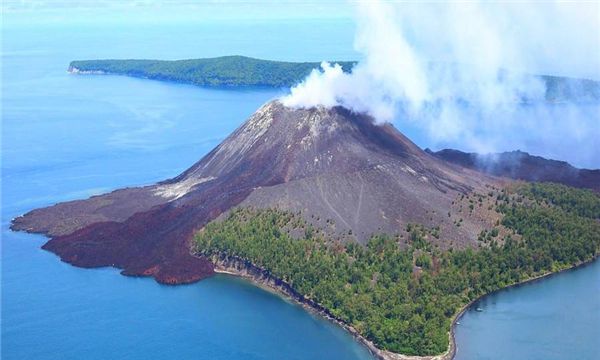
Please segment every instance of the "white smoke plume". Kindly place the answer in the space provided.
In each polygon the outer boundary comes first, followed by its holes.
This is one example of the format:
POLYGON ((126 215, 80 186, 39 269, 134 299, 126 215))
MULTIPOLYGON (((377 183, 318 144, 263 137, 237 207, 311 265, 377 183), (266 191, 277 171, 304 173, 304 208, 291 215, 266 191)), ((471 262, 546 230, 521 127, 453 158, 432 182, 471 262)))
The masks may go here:
MULTIPOLYGON (((402 124, 409 122, 425 130, 433 143, 459 140, 472 150, 483 152, 496 150, 498 143, 505 140, 496 135, 515 125, 537 131, 543 138, 545 130, 556 130, 554 124, 543 126, 544 117, 523 119, 518 109, 525 101, 539 101, 545 98, 545 84, 530 74, 548 74, 600 79, 600 2, 554 2, 544 1, 522 2, 407 2, 391 3, 372 0, 356 3, 357 28, 354 47, 363 56, 350 73, 344 73, 339 65, 324 63, 281 100, 285 105, 293 107, 333 106, 340 105, 357 112, 369 113, 377 120, 402 124)), ((581 129, 586 128, 594 136, 600 137, 600 126, 593 116, 581 116, 574 126, 558 126, 572 132, 574 137, 581 136, 581 129)))

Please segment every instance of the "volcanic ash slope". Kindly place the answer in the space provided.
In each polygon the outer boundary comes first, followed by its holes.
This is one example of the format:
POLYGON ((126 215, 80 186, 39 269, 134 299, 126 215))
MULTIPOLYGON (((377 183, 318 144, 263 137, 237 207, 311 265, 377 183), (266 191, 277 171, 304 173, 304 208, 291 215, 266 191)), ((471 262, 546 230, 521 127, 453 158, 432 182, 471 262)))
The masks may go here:
POLYGON ((73 201, 35 210, 13 220, 12 229, 45 234, 52 238, 42 247, 59 255, 63 261, 82 267, 112 266, 123 269, 123 274, 150 276, 163 283, 186 283, 199 280, 213 273, 213 266, 208 259, 190 255, 190 245, 193 234, 209 222, 236 205, 299 211, 306 220, 336 238, 365 243, 371 234, 383 232, 393 234, 403 231, 407 223, 418 223, 430 227, 440 226, 441 237, 432 239, 440 248, 474 246, 480 230, 491 227, 497 218, 484 212, 465 213, 460 227, 455 225, 456 199, 462 195, 500 185, 498 180, 461 167, 449 164, 423 151, 389 124, 377 125, 369 116, 354 114, 343 108, 289 109, 276 100, 263 106, 225 140, 197 163, 175 178, 150 186, 124 189, 83 200, 73 201))

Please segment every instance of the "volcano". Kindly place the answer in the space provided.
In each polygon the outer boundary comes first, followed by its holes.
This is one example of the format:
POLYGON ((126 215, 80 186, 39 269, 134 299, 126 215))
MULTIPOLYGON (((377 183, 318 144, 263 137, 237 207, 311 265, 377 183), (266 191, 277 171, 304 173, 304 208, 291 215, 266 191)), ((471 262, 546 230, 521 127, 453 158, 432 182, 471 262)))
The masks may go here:
POLYGON ((193 255, 190 250, 192 236, 208 223, 235 207, 276 208, 298 212, 311 224, 340 239, 365 243, 373 233, 399 233, 410 223, 441 227, 445 237, 431 240, 441 248, 474 246, 479 233, 497 220, 493 212, 482 211, 460 214, 461 227, 456 225, 460 196, 502 185, 503 180, 446 162, 423 151, 390 124, 377 125, 370 116, 352 113, 341 107, 328 108, 290 109, 275 100, 264 105, 219 145, 198 162, 177 177, 149 186, 123 189, 84 200, 71 201, 32 211, 13 220, 11 229, 44 234, 52 238, 42 247, 56 254, 64 261, 80 267, 96 267, 111 266, 122 269, 123 275, 152 276, 160 283, 174 284, 194 282, 213 274, 213 264, 206 258, 193 255))

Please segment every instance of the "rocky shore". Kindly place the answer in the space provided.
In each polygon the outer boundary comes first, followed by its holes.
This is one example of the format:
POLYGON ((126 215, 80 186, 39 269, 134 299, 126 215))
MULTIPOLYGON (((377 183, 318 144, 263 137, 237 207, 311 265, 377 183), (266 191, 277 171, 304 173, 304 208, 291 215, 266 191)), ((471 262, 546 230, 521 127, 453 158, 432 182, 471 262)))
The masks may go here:
POLYGON ((214 264, 216 273, 227 274, 242 277, 261 287, 293 300, 309 311, 317 314, 335 323, 343 328, 370 351, 375 357, 381 360, 451 360, 455 353, 454 335, 450 334, 450 346, 447 352, 443 354, 434 356, 412 356, 395 353, 379 349, 372 342, 360 335, 356 329, 331 313, 328 309, 299 293, 284 281, 270 274, 268 270, 259 267, 248 261, 235 256, 214 256, 209 259, 214 264))
POLYGON ((225 274, 242 277, 261 287, 290 299, 299 304, 309 311, 317 314, 339 325, 354 337, 357 341, 363 345, 377 358, 381 360, 452 360, 456 353, 455 329, 459 320, 466 311, 484 297, 503 290, 542 280, 547 277, 566 271, 572 270, 597 260, 598 255, 589 261, 576 264, 572 267, 555 272, 548 272, 484 295, 474 300, 462 307, 452 320, 451 330, 449 334, 449 348, 444 354, 430 356, 411 356, 391 352, 377 348, 374 343, 360 335, 356 329, 331 313, 328 309, 299 293, 284 281, 274 276, 267 270, 259 267, 248 261, 235 256, 212 256, 210 259, 214 266, 215 273, 225 274))
POLYGON ((68 73, 72 74, 76 74, 95 75, 101 75, 110 74, 102 70, 82 70, 78 68, 73 66, 69 66, 67 70, 68 73))

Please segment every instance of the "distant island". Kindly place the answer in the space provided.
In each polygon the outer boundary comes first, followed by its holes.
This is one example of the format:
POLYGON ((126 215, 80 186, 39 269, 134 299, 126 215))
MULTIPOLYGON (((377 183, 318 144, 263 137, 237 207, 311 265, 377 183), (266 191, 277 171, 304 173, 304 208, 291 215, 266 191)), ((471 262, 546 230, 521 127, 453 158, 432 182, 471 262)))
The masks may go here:
MULTIPOLYGON (((264 87, 275 88, 290 87, 302 81, 312 70, 320 67, 320 62, 290 62, 265 60, 242 56, 222 56, 222 57, 181 60, 140 60, 136 59, 114 60, 84 60, 72 61, 68 67, 68 71, 75 74, 110 74, 182 83, 205 87, 239 88, 244 87, 264 87)), ((582 102, 600 100, 600 82, 592 80, 543 75, 535 75, 542 79, 546 87, 546 100, 552 102, 575 101, 582 102)), ((345 72, 349 72, 357 61, 330 61, 340 64, 345 72)))
MULTIPOLYGON (((289 87, 302 80, 314 69, 319 68, 320 62, 289 62, 264 60, 241 56, 223 56, 223 57, 169 61, 163 60, 94 60, 72 61, 69 66, 69 72, 84 74, 111 74, 183 83, 206 87, 225 87, 229 88, 242 87, 289 87)), ((350 61, 337 61, 345 71, 349 71, 357 62, 350 61)))

